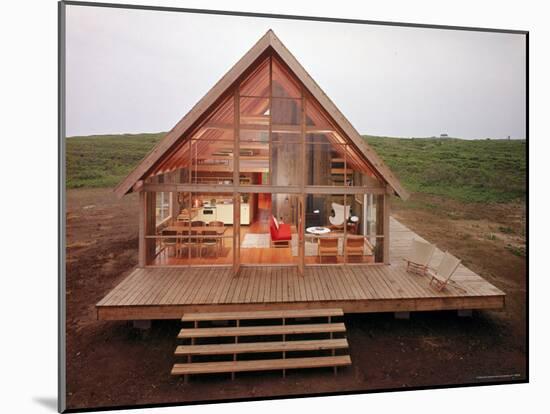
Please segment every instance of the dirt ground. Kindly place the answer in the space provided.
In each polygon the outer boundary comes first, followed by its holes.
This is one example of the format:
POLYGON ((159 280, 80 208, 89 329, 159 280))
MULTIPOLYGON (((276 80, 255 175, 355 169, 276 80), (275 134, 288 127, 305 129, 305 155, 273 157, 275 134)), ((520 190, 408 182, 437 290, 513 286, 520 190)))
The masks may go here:
POLYGON ((140 334, 126 322, 97 322, 94 305, 127 275, 137 263, 138 206, 136 195, 131 195, 119 200, 106 188, 67 191, 67 403, 69 408, 101 407, 303 394, 501 381, 518 381, 526 378, 526 294, 525 209, 523 205, 467 205, 434 197, 414 195, 408 203, 395 202, 392 210, 395 217, 420 235, 461 258, 466 265, 506 292, 506 309, 498 312, 476 312, 473 318, 460 318, 453 312, 421 312, 412 314, 410 320, 395 320, 392 314, 368 314, 345 317, 353 364, 334 377, 331 370, 290 371, 284 380, 279 373, 239 374, 234 382, 224 376, 193 377, 188 384, 169 375, 180 323, 176 321, 155 322, 145 335, 140 334))

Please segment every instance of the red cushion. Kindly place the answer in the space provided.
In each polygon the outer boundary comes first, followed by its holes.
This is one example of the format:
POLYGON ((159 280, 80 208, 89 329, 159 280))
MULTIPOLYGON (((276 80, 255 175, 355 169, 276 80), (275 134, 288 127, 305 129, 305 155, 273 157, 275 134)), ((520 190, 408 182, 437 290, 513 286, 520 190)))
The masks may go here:
POLYGON ((276 241, 291 240, 291 225, 284 223, 280 223, 278 229, 276 228, 273 216, 271 216, 270 221, 270 228, 271 240, 276 241))

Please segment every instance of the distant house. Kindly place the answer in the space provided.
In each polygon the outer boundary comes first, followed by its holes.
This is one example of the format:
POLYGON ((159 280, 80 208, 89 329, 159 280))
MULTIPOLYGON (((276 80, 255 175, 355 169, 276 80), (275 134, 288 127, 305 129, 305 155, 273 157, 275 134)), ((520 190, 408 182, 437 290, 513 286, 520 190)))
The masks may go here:
POLYGON ((440 133, 440 138, 448 138, 448 134, 444 133, 442 133, 441 135, 440 133))

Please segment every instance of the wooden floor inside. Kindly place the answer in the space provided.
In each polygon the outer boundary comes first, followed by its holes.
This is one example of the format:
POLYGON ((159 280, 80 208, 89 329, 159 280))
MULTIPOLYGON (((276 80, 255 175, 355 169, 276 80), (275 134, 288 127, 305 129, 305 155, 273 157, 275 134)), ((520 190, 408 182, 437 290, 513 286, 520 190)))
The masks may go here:
MULTIPOLYGON (((283 265, 292 264, 297 265, 299 260, 297 247, 243 247, 247 235, 262 235, 270 241, 269 219, 271 215, 271 206, 266 207, 260 206, 255 218, 250 225, 240 225, 240 263, 248 265, 264 265, 278 264, 283 265)), ((234 230, 233 225, 226 225, 220 249, 204 249, 199 256, 198 249, 187 250, 177 256, 172 249, 159 250, 151 266, 211 265, 232 265, 233 251, 232 245, 234 230)), ((342 253, 334 257, 324 257, 322 263, 344 264, 345 260, 342 253)), ((355 256, 348 259, 354 263, 369 263, 375 260, 372 256, 355 256)), ((310 264, 319 264, 321 259, 315 253, 305 256, 305 263, 310 264)), ((306 243, 316 243, 315 237, 306 233, 306 243)), ((292 225, 293 240, 290 245, 297 243, 296 227, 292 225)), ((335 236, 343 237, 343 232, 333 232, 335 236)))
MULTIPOLYGON (((108 320, 180 319, 184 312, 316 308, 342 308, 346 313, 357 312, 393 312, 431 310, 502 309, 506 294, 461 264, 447 288, 439 292, 430 286, 428 277, 407 273, 402 259, 406 255, 413 238, 424 240, 392 217, 390 223, 390 265, 368 265, 306 266, 304 275, 300 276, 295 266, 263 266, 243 267, 238 276, 234 278, 230 267, 189 268, 165 267, 137 268, 96 305, 98 318, 108 320)), ((438 248, 432 260, 431 266, 437 265, 443 254, 438 248)))

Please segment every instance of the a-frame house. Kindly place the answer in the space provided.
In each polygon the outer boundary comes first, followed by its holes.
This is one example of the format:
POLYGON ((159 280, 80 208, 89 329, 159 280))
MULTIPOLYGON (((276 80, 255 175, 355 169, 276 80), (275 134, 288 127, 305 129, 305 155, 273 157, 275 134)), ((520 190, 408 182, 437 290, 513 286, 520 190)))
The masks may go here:
POLYGON ((140 266, 161 265, 232 265, 236 273, 241 264, 297 264, 301 273, 306 264, 379 263, 389 263, 389 196, 394 193, 405 199, 409 196, 394 175, 270 29, 174 127, 114 190, 119 197, 133 191, 140 192, 140 266))
MULTIPOLYGON (((393 174, 270 29, 157 145, 115 190, 119 197, 138 191, 140 201, 139 266, 96 305, 99 319, 114 320, 179 319, 214 317, 200 312, 237 312, 243 319, 273 311, 283 319, 291 309, 294 316, 330 315, 335 309, 341 312, 398 312, 451 309, 501 309, 504 304, 504 293, 461 264, 455 273, 453 285, 440 292, 434 290, 428 277, 413 276, 407 272, 403 260, 413 239, 422 239, 390 216, 389 198, 394 194, 406 199, 408 195, 393 174)), ((440 262, 444 252, 435 249, 432 266, 440 262)))

